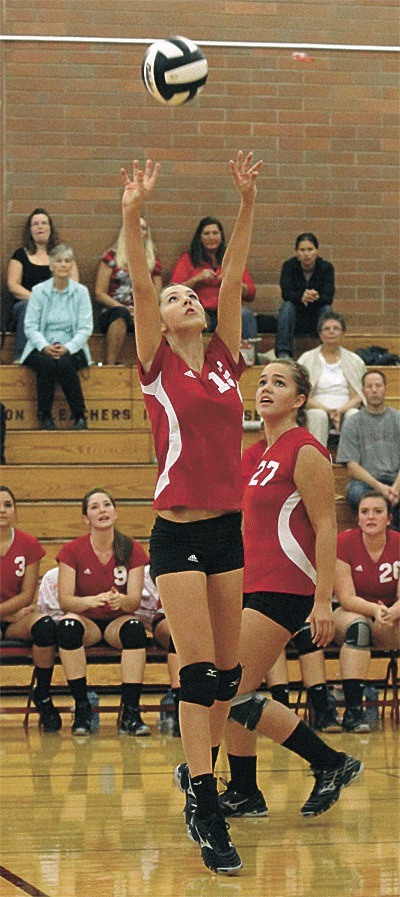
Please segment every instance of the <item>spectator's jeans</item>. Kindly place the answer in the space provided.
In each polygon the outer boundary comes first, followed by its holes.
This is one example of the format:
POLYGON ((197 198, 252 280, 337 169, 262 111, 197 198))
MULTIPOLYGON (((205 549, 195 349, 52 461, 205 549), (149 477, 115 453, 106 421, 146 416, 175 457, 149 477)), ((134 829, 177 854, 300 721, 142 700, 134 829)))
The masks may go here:
POLYGON ((330 305, 318 306, 314 308, 310 305, 297 307, 291 301, 284 301, 278 313, 277 328, 275 342, 275 353, 278 358, 281 355, 288 355, 293 356, 293 342, 295 333, 299 331, 306 334, 312 334, 317 332, 317 323, 319 316, 332 310, 330 305))
POLYGON ((16 331, 14 347, 14 360, 19 360, 25 347, 27 340, 24 329, 24 321, 28 305, 28 301, 22 300, 18 300, 14 305, 12 309, 12 315, 16 325, 16 331))
MULTIPOLYGON (((250 308, 243 303, 241 308, 242 326, 242 339, 246 340, 256 338, 258 335, 257 322, 256 316, 250 308)), ((206 309, 206 314, 208 322, 207 332, 214 332, 217 326, 217 310, 210 310, 206 309)))
MULTIPOLYGON (((351 480, 347 486, 346 492, 348 501, 351 506, 353 511, 357 513, 359 503, 366 493, 371 492, 371 487, 367 484, 361 481, 355 480, 351 480)), ((400 504, 391 509, 392 519, 391 529, 399 531, 400 527, 400 504)), ((387 485, 391 485, 391 482, 386 481, 387 485)), ((379 482, 386 482, 383 479, 379 482)))

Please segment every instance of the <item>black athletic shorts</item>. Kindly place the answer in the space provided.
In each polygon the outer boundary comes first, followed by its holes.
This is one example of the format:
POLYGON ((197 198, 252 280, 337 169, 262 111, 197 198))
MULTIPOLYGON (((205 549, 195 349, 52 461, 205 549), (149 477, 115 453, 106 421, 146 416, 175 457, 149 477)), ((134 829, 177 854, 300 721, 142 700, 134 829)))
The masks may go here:
POLYGON ((302 627, 310 614, 314 603, 314 595, 307 596, 290 593, 268 592, 263 591, 244 594, 244 607, 253 609, 259 612, 287 630, 293 635, 302 627))
POLYGON ((209 575, 224 573, 244 567, 243 549, 240 512, 233 512, 216 517, 188 523, 175 523, 160 517, 156 518, 150 538, 150 573, 154 582, 158 576, 169 573, 188 571, 199 571, 209 575))

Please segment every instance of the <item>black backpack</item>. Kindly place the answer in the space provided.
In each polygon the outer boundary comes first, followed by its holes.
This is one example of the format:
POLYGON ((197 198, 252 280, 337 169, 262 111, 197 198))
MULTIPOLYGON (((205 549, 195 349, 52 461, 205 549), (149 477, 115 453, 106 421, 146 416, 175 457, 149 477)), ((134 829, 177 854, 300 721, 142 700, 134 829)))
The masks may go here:
POLYGON ((389 352, 388 349, 378 346, 369 346, 371 347, 357 349, 356 353, 364 362, 368 366, 394 366, 400 364, 400 358, 397 354, 389 352))

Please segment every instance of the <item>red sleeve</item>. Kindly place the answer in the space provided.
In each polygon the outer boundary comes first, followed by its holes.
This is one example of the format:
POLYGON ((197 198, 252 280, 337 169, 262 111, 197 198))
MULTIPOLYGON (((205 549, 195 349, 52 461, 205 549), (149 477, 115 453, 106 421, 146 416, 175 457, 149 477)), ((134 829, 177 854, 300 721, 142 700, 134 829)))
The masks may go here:
POLYGON ((75 570, 77 569, 77 560, 75 550, 75 539, 63 546, 56 556, 56 561, 65 563, 68 566, 75 570))
POLYGON ((256 293, 256 288, 249 271, 245 267, 243 274, 243 283, 245 283, 248 288, 248 294, 245 300, 246 302, 250 302, 254 300, 256 293))
POLYGON ((160 261, 156 256, 155 265, 151 275, 153 278, 157 276, 161 276, 162 272, 162 266, 160 261))
POLYGON ((134 540, 133 542, 132 552, 129 561, 128 569, 130 570, 142 566, 146 566, 149 562, 149 558, 147 554, 140 543, 134 540))
POLYGON ((172 272, 170 283, 183 283, 192 277, 196 269, 193 266, 191 262, 190 257, 188 253, 184 253, 178 260, 172 272))
POLYGON ((349 550, 350 546, 350 540, 349 536, 354 531, 350 530, 346 530, 338 534, 337 543, 337 558, 342 561, 348 564, 351 563, 349 550))
POLYGON ((36 562, 46 555, 46 553, 37 538, 29 534, 25 534, 26 556, 26 565, 28 566, 36 562))

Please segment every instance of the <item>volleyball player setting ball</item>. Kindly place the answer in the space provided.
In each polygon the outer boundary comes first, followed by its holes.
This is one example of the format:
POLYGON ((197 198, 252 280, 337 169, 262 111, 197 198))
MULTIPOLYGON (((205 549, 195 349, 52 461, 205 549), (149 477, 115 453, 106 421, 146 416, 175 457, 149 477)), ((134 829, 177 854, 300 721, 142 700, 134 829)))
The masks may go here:
POLYGON ((241 529, 241 465, 242 403, 237 384, 245 365, 240 352, 241 324, 241 287, 251 236, 256 195, 256 181, 262 162, 253 163, 252 154, 238 153, 236 160, 229 163, 232 180, 240 198, 239 211, 223 261, 219 303, 218 326, 205 351, 202 335, 206 325, 205 312, 194 290, 182 285, 171 285, 162 291, 159 302, 148 270, 140 228, 141 210, 154 193, 161 166, 148 160, 143 171, 134 160, 132 178, 122 169, 124 183, 123 214, 129 267, 135 298, 135 326, 140 381, 151 423, 159 467, 154 504, 157 514, 150 541, 151 570, 169 623, 180 666, 180 723, 183 743, 188 762, 182 787, 195 795, 195 808, 188 822, 190 836, 199 844, 205 865, 214 871, 234 876, 243 865, 228 835, 228 828, 219 805, 213 769, 230 704, 239 686, 242 671, 238 661, 242 597, 243 553, 241 529))

